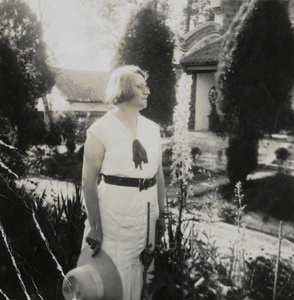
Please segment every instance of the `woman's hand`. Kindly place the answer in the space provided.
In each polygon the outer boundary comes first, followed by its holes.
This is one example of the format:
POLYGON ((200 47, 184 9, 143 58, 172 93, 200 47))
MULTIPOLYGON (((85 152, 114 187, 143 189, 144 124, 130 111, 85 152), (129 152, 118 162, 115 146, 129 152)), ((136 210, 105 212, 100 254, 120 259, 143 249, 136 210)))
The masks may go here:
POLYGON ((101 227, 97 229, 91 227, 91 228, 86 238, 86 241, 89 245, 93 252, 92 256, 94 257, 100 250, 102 243, 103 238, 103 234, 101 228, 101 227))
POLYGON ((163 217, 159 217, 159 219, 157 221, 157 227, 158 237, 159 239, 163 237, 166 230, 165 218, 163 217))

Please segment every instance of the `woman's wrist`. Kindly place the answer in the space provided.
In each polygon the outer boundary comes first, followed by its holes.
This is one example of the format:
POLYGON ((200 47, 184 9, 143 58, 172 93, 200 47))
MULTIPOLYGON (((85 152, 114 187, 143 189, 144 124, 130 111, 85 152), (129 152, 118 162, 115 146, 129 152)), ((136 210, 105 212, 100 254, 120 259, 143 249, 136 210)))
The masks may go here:
POLYGON ((92 222, 93 223, 89 222, 90 226, 92 229, 97 230, 101 229, 101 222, 99 221, 94 221, 92 222))

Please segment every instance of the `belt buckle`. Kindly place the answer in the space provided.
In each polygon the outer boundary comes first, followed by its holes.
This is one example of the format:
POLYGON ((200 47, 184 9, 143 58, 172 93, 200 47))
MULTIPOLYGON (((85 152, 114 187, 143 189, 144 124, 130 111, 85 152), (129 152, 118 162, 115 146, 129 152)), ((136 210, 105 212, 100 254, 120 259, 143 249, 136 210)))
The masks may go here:
POLYGON ((149 176, 148 178, 140 179, 139 180, 139 191, 141 192, 143 190, 148 190, 146 189, 150 188, 151 184, 152 184, 151 179, 149 176), (148 180, 149 183, 148 186, 145 186, 145 184, 148 180))

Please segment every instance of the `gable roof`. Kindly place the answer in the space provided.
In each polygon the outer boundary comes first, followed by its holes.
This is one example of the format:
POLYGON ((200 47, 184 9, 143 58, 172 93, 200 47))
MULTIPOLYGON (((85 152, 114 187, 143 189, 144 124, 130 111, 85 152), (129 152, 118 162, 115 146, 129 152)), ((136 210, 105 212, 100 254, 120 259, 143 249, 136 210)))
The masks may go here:
POLYGON ((194 51, 183 57, 179 62, 183 65, 192 65, 196 66, 211 65, 217 65, 218 61, 218 57, 221 50, 222 45, 223 37, 221 37, 217 39, 201 48, 194 51))
POLYGON ((223 34, 223 31, 220 25, 214 22, 210 21, 204 23, 197 26, 192 30, 186 34, 180 39, 181 49, 184 52, 186 52, 186 55, 197 48, 199 49, 199 48, 203 47, 203 45, 207 44, 211 41, 214 40, 219 37, 223 34))
POLYGON ((56 73, 56 85, 67 101, 72 102, 104 102, 104 93, 110 74, 111 73, 107 72, 83 71, 79 70, 59 69, 56 73))

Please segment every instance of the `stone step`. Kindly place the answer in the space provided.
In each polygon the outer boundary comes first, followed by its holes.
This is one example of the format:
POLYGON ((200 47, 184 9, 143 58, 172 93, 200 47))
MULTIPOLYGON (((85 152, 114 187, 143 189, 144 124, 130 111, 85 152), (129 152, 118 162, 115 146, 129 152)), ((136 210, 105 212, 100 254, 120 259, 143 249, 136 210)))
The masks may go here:
POLYGON ((227 147, 227 139, 223 139, 210 132, 189 132, 190 147, 194 148, 196 147, 200 149, 202 153, 206 153, 207 152, 215 154, 220 150, 222 151, 226 149, 227 147))
POLYGON ((220 155, 222 156, 215 154, 206 152, 199 156, 195 163, 196 166, 201 167, 205 169, 212 170, 225 170, 226 168, 226 161, 227 163, 226 155, 224 154, 220 155))
POLYGON ((273 170, 277 170, 282 168, 286 168, 284 169, 287 170, 294 171, 294 162, 292 165, 288 165, 288 164, 284 166, 282 166, 278 164, 272 163, 271 165, 270 163, 267 167, 273 170))
POLYGON ((268 166, 276 160, 276 156, 275 151, 280 148, 284 148, 288 150, 291 154, 292 157, 294 155, 294 151, 293 144, 290 143, 285 141, 269 140, 261 140, 259 144, 259 153, 258 160, 259 164, 266 165, 268 166))
MULTIPOLYGON (((195 164, 202 167, 209 169, 210 168, 214 169, 218 168, 225 169, 226 167, 227 160, 225 152, 228 146, 228 139, 223 139, 210 132, 189 132, 190 144, 191 148, 198 148, 202 153, 195 164)), ((276 158, 275 151, 279 148, 285 148, 289 151, 291 155, 287 161, 287 165, 292 169, 294 162, 294 143, 287 141, 287 138, 279 135, 278 137, 268 138, 263 139, 259 141, 258 158, 258 163, 272 168, 279 168, 275 166, 280 166, 276 162, 276 158)))

